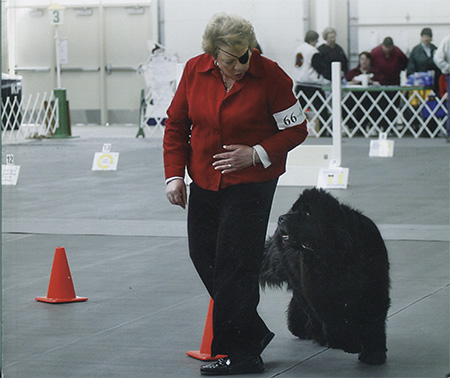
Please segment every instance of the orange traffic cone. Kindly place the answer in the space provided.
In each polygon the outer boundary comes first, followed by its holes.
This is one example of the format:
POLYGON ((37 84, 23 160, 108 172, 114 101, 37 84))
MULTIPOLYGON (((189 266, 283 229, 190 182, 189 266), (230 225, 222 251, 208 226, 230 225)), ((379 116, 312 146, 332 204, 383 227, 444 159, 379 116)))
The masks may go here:
POLYGON ((213 326, 212 322, 214 301, 211 297, 209 304, 204 330, 203 336, 200 348, 200 350, 196 351, 190 351, 186 352, 188 356, 201 360, 206 361, 211 361, 226 357, 225 355, 217 355, 214 357, 211 356, 211 348, 213 337, 213 326))
POLYGON ((64 247, 56 247, 48 289, 47 297, 36 297, 35 300, 48 303, 61 303, 85 301, 89 298, 83 297, 78 297, 76 296, 68 263, 64 247))

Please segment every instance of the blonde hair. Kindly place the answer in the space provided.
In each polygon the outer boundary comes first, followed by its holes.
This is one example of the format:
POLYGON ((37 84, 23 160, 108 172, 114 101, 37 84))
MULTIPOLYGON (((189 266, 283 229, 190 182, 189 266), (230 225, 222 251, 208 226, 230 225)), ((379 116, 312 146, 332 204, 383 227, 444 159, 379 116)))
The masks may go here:
POLYGON ((202 40, 202 47, 205 53, 206 53, 214 58, 216 58, 220 45, 227 46, 232 48, 248 46, 251 49, 255 48, 257 44, 256 38, 253 27, 250 22, 239 16, 224 13, 220 13, 213 16, 206 28, 202 40))
POLYGON ((327 29, 326 27, 322 33, 322 36, 325 41, 327 40, 329 34, 337 34, 336 30, 335 29, 331 27, 327 27, 327 29))

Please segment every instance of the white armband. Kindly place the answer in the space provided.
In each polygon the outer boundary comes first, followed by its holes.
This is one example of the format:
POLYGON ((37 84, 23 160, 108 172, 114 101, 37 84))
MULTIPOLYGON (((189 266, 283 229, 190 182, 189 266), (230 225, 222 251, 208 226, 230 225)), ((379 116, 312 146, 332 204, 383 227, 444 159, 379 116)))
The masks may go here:
POLYGON ((298 125, 304 122, 306 118, 302 111, 299 101, 297 101, 294 105, 287 109, 280 112, 274 114, 273 116, 276 122, 279 129, 281 130, 298 125))

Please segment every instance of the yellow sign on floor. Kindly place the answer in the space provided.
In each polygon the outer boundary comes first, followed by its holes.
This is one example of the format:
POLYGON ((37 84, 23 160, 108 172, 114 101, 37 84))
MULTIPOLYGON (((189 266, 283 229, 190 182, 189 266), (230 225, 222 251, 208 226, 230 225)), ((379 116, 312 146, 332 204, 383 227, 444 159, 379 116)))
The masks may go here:
POLYGON ((95 153, 94 159, 92 167, 92 170, 113 171, 117 170, 118 163, 119 157, 119 153, 110 152, 111 148, 111 144, 104 144, 102 152, 95 153))
POLYGON ((329 167, 327 168, 321 168, 319 172, 318 180, 317 185, 318 188, 329 189, 347 189, 348 184, 349 168, 333 167, 329 167))

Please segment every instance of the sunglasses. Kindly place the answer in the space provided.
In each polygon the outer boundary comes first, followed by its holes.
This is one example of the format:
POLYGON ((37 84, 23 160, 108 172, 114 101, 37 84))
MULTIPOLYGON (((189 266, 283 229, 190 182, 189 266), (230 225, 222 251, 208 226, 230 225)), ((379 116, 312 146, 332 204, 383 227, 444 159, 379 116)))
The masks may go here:
POLYGON ((247 49, 246 53, 239 57, 224 50, 219 47, 218 48, 218 49, 227 54, 237 59, 241 64, 245 64, 248 62, 249 58, 249 49, 247 49))

